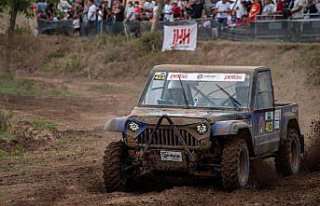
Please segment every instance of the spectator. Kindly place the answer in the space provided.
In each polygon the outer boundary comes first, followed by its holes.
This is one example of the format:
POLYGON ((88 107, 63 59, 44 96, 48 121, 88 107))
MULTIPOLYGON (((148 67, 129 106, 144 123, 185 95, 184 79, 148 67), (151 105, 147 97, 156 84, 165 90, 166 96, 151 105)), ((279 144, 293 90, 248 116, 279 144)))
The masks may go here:
POLYGON ((261 7, 260 0, 254 0, 254 2, 251 7, 249 14, 249 18, 248 21, 251 22, 255 20, 257 15, 259 15, 261 12, 261 7))
POLYGON ((234 10, 236 13, 236 17, 237 21, 241 20, 242 18, 242 16, 247 15, 247 11, 245 5, 246 0, 240 0, 240 2, 238 2, 236 1, 235 3, 231 4, 231 6, 230 10, 234 10))
POLYGON ((55 18, 55 8, 53 3, 49 3, 45 10, 45 15, 46 13, 47 20, 51 21, 53 20, 57 21, 57 18, 55 18))
POLYGON ((145 13, 145 16, 147 20, 151 19, 153 15, 153 9, 155 6, 155 2, 150 0, 146 0, 146 2, 144 4, 143 9, 145 13))
POLYGON ((124 7, 120 1, 118 0, 116 0, 115 3, 115 12, 114 10, 115 17, 115 21, 120 22, 122 22, 124 19, 124 7))
POLYGON ((103 4, 101 4, 98 9, 97 14, 97 26, 96 31, 97 29, 97 34, 101 36, 103 31, 103 21, 104 13, 104 9, 102 5, 103 4))
POLYGON ((320 0, 317 0, 316 5, 316 7, 319 14, 320 12, 320 0))
POLYGON ((139 1, 136 1, 134 4, 134 11, 135 19, 139 21, 141 20, 141 17, 142 9, 140 8, 139 1))
POLYGON ((292 18, 296 19, 297 18, 303 18, 303 12, 306 6, 305 1, 306 0, 295 0, 294 3, 293 8, 291 10, 292 18))
POLYGON ((178 2, 177 1, 173 1, 172 4, 172 10, 173 18, 176 19, 180 19, 182 17, 181 14, 181 9, 178 5, 178 2))
POLYGON ((67 0, 60 0, 60 2, 57 7, 58 11, 63 12, 68 12, 72 7, 68 2, 67 0))
POLYGON ((41 13, 45 13, 45 11, 47 7, 48 3, 47 5, 47 1, 46 3, 45 0, 39 0, 36 4, 37 8, 37 12, 41 13))
POLYGON ((228 16, 228 15, 230 12, 230 3, 226 0, 221 0, 219 1, 218 1, 215 7, 216 8, 217 20, 218 24, 220 25, 219 27, 223 29, 227 24, 228 16))
POLYGON ((90 0, 87 2, 88 8, 89 6, 88 13, 88 28, 89 32, 93 32, 93 30, 96 30, 97 13, 97 9, 94 3, 94 0, 90 0))
POLYGON ((163 17, 164 21, 172 21, 172 7, 169 0, 166 0, 163 10, 164 18, 163 17))
MULTIPOLYGON (((201 1, 202 0, 195 0, 195 1, 191 6, 193 12, 192 14, 192 18, 196 19, 200 18, 205 17, 205 11, 204 6, 201 1)), ((228 0, 223 0, 226 1, 228 0)))
POLYGON ((265 5, 262 12, 262 15, 267 16, 272 15, 275 9, 275 7, 272 0, 265 0, 265 5))
POLYGON ((316 18, 318 17, 314 14, 317 14, 319 12, 316 6, 317 0, 309 0, 307 1, 306 12, 305 10, 306 16, 304 17, 309 18, 316 18))

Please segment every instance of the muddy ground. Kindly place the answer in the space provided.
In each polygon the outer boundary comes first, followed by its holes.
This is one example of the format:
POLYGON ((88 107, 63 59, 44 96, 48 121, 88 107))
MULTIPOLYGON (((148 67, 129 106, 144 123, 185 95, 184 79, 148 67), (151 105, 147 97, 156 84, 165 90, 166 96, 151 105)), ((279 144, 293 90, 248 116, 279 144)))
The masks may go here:
POLYGON ((73 80, 34 78, 38 81, 63 86, 76 95, 65 97, 10 97, 2 98, 1 102, 6 108, 14 111, 16 115, 26 119, 36 117, 58 122, 59 131, 73 130, 59 139, 49 141, 35 150, 2 157, 0 169, 0 205, 134 205, 266 205, 320 205, 320 172, 303 172, 295 177, 282 179, 277 176, 273 168, 268 168, 269 178, 264 186, 253 184, 247 188, 231 193, 222 192, 220 181, 212 179, 193 182, 190 177, 176 177, 163 181, 163 174, 158 174, 153 178, 148 177, 141 183, 135 186, 132 192, 123 193, 119 192, 108 194, 104 192, 101 169, 103 150, 108 143, 117 140, 116 134, 106 134, 102 129, 103 124, 106 120, 118 115, 126 115, 135 104, 142 83, 133 82, 119 85, 112 83, 119 88, 127 88, 131 90, 129 94, 126 89, 119 89, 119 92, 107 92, 99 90, 92 90, 92 85, 101 85, 105 82, 88 80, 73 80), (131 88, 135 85, 136 89, 131 88))
MULTIPOLYGON (((135 185, 131 192, 116 192, 108 194, 104 192, 101 169, 103 152, 107 144, 118 139, 116 134, 106 133, 102 129, 106 121, 116 116, 127 115, 135 105, 146 78, 147 68, 142 75, 136 78, 121 77, 95 79, 52 75, 50 78, 43 74, 32 73, 21 76, 32 79, 44 85, 50 85, 68 90, 72 95, 60 96, 49 95, 27 96, 0 95, 0 106, 13 111, 16 116, 23 119, 41 119, 55 122, 60 133, 59 137, 55 138, 32 148, 0 154, 0 205, 258 205, 320 205, 320 172, 314 171, 304 171, 295 177, 283 178, 278 177, 273 168, 271 161, 261 167, 259 173, 262 180, 251 184, 247 188, 230 193, 224 192, 218 180, 208 179, 194 182, 192 178, 182 176, 168 177, 163 174, 156 174, 153 178, 147 177, 139 184, 135 185)), ((319 120, 320 96, 319 67, 309 67, 305 70, 301 65, 305 64, 301 60, 297 63, 289 57, 297 57, 310 47, 305 45, 301 51, 294 45, 288 45, 289 51, 284 47, 260 45, 240 45, 236 52, 231 42, 228 46, 215 44, 212 51, 202 50, 197 53, 200 59, 194 59, 194 63, 200 62, 211 64, 225 64, 219 56, 229 60, 227 64, 253 65, 264 64, 272 66, 276 100, 297 102, 300 107, 300 122, 303 133, 310 137, 310 126, 313 120, 319 120), (249 49, 262 51, 262 55, 249 49), (216 54, 216 59, 208 58, 216 54), (231 62, 234 57, 237 61, 231 62)), ((176 52, 167 56, 163 55, 161 61, 153 59, 154 63, 166 61, 173 63, 178 63, 175 58, 179 56, 176 52)), ((313 61, 318 62, 320 57, 315 55, 313 61)), ((315 54, 319 54, 318 50, 314 47, 315 54)), ((311 140, 307 138, 307 144, 310 145, 311 140)), ((60 60, 69 58, 56 57, 60 60)))

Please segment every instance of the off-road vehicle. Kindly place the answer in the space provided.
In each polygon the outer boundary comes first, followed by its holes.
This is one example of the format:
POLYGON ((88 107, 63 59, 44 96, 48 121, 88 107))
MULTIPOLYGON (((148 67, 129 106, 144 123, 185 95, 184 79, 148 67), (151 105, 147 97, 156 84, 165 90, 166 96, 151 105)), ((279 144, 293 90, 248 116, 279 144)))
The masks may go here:
POLYGON ((111 119, 106 125, 106 130, 119 132, 122 140, 110 143, 105 150, 103 169, 106 190, 110 192, 125 189, 130 178, 134 178, 156 170, 173 172, 178 171, 185 172, 195 176, 208 177, 216 176, 222 179, 223 187, 227 190, 232 190, 246 186, 250 175, 250 160, 261 158, 274 158, 277 171, 284 176, 295 174, 299 171, 304 148, 304 138, 300 131, 298 121, 298 105, 293 103, 274 103, 274 95, 270 68, 260 66, 218 66, 172 65, 160 65, 153 68, 137 105, 129 116, 111 119))

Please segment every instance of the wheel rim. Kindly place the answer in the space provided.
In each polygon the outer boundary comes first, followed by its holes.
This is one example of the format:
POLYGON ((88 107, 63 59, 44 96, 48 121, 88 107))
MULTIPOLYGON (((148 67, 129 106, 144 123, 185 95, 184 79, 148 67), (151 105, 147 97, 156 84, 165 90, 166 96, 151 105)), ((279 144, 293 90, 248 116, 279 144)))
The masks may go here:
POLYGON ((246 150, 242 149, 240 153, 239 158, 238 174, 240 186, 242 187, 246 185, 249 177, 249 158, 248 154, 246 150))
POLYGON ((299 150, 297 142, 294 139, 291 143, 291 148, 290 159, 290 163, 293 173, 296 173, 299 168, 299 150))

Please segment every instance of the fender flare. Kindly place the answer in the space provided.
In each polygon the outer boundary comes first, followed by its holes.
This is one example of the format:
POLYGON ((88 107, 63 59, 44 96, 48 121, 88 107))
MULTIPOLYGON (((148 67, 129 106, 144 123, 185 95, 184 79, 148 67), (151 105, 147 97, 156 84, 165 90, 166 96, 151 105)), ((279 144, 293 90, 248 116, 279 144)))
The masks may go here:
POLYGON ((280 137, 280 139, 286 139, 287 135, 287 129, 290 121, 295 121, 297 124, 297 128, 299 135, 301 135, 300 128, 298 123, 298 119, 296 118, 298 118, 296 114, 292 112, 286 112, 283 116, 283 120, 281 124, 280 137))
POLYGON ((217 136, 230 135, 234 135, 238 134, 239 130, 244 129, 249 129, 251 135, 251 125, 241 120, 228 120, 226 121, 219 121, 213 124, 211 128, 212 136, 217 136))
POLYGON ((119 118, 115 118, 110 120, 105 124, 104 129, 108 131, 115 132, 123 132, 121 133, 125 132, 126 129, 125 126, 128 118, 126 117, 117 117, 119 118))

